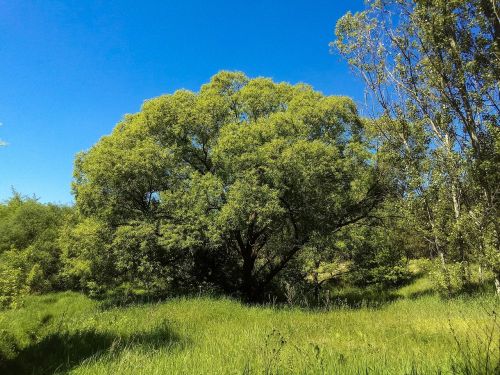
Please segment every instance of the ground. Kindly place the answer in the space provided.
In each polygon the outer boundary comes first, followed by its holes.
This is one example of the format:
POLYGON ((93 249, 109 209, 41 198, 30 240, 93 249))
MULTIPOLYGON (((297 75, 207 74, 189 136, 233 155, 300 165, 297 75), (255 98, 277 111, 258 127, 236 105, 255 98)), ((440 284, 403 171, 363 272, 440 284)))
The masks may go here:
POLYGON ((494 326, 492 311, 498 311, 499 301, 492 295, 443 299, 436 295, 418 292, 427 288, 426 280, 417 280, 413 285, 394 292, 399 298, 376 307, 351 307, 344 305, 322 310, 316 310, 271 306, 247 306, 231 299, 200 297, 173 299, 161 302, 118 307, 92 300, 81 294, 70 292, 28 297, 21 308, 0 312, 0 374, 45 374, 60 373, 83 374, 328 374, 372 373, 388 374, 445 373, 458 372, 468 364, 471 369, 479 362, 485 369, 485 354, 491 351, 488 367, 498 364, 498 325, 494 326), (496 335, 492 344, 480 341, 491 334, 496 335))

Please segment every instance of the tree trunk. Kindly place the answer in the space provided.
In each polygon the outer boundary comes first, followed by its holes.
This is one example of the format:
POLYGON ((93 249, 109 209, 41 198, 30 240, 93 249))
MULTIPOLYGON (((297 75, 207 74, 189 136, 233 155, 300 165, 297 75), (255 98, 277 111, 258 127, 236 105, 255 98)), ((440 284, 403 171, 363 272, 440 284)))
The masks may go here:
POLYGON ((321 285, 319 279, 319 272, 320 262, 316 260, 315 264, 315 268, 313 273, 314 297, 316 305, 319 306, 320 296, 320 289, 321 285))
POLYGON ((452 293, 452 288, 450 276, 445 260, 443 252, 439 252, 439 255, 441 262, 444 279, 448 293, 448 295, 451 295, 452 293))
POLYGON ((255 257, 251 254, 247 254, 243 256, 242 278, 242 282, 241 291, 245 299, 249 302, 257 302, 260 294, 258 285, 254 275, 255 257))

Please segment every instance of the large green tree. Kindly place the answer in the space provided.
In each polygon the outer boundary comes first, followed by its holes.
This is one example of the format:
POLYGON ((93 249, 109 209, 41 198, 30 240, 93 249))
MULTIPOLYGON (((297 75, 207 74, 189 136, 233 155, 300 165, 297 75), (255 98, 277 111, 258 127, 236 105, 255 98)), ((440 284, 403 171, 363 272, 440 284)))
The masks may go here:
MULTIPOLYGON (((220 72, 197 92, 183 90, 146 101, 139 113, 126 116, 109 136, 103 137, 94 147, 78 156, 75 165, 74 193, 79 211, 93 227, 93 234, 104 229, 104 243, 95 251, 108 252, 105 257, 118 277, 143 280, 153 272, 168 278, 167 269, 182 268, 179 259, 190 259, 191 268, 185 272, 203 273, 202 277, 217 284, 228 292, 236 292, 251 300, 261 298, 265 290, 313 238, 330 235, 342 228, 366 218, 382 199, 384 190, 370 151, 366 143, 363 124, 352 101, 345 97, 325 96, 302 84, 275 83, 267 78, 250 79, 238 72, 220 72)), ((102 259, 93 252, 89 259, 102 259)))

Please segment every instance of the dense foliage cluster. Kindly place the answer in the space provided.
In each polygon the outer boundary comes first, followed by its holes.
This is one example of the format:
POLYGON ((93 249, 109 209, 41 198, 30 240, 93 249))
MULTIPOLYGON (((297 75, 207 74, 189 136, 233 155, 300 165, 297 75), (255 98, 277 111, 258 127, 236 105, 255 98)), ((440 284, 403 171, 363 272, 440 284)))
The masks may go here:
POLYGON ((61 250, 59 243, 60 229, 70 209, 52 205, 43 205, 34 198, 25 198, 14 192, 12 198, 0 207, 0 306, 15 303, 18 296, 27 293, 40 293, 64 288, 65 283, 62 279, 62 263, 61 250))
POLYGON ((435 262, 434 277, 442 292, 450 294, 486 280, 488 273, 500 278, 500 148, 499 112, 500 22, 494 3, 488 0, 377 0, 368 2, 365 12, 349 13, 337 22, 335 48, 364 79, 375 111, 372 119, 361 118, 353 101, 346 97, 326 96, 303 84, 276 83, 266 78, 251 79, 239 72, 219 72, 197 92, 183 90, 146 101, 139 113, 126 115, 112 133, 76 157, 73 188, 77 205, 71 208, 43 204, 17 194, 0 206, 0 304, 14 304, 18 295, 58 289, 78 289, 97 296, 116 291, 159 296, 208 291, 259 301, 269 298, 291 299, 298 293, 318 301, 324 285, 340 283, 394 287, 409 280, 408 260, 425 257, 435 262))
POLYGON ((83 220, 69 236, 75 237, 75 248, 90 235, 96 238, 85 252, 77 254, 101 265, 89 276, 98 282, 128 283, 145 288, 191 288, 202 283, 226 293, 236 293, 253 300, 262 298, 263 293, 281 271, 297 260, 299 253, 343 228, 368 216, 381 200, 383 188, 366 142, 362 123, 351 100, 341 97, 326 97, 305 85, 277 84, 266 78, 249 79, 241 73, 220 72, 197 93, 184 90, 147 101, 139 113, 130 115, 88 152, 79 155, 76 164, 74 189, 78 208, 83 220))

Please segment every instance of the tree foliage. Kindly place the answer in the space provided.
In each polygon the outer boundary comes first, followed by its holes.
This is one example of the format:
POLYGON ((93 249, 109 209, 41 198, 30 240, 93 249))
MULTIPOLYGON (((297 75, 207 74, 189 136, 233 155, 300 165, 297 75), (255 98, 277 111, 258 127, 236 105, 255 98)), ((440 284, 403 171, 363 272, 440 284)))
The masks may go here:
POLYGON ((61 251, 59 244, 59 230, 69 210, 68 208, 52 205, 45 205, 40 203, 34 198, 26 198, 15 192, 13 196, 4 204, 0 204, 0 305, 7 305, 17 302, 16 298, 25 293, 38 293, 61 288, 64 284, 60 277, 60 271, 62 267, 61 251))
POLYGON ((394 166, 393 176, 399 185, 404 205, 408 211, 408 224, 417 229, 422 240, 428 243, 430 255, 440 255, 445 270, 445 258, 463 263, 463 278, 467 277, 467 264, 474 262, 485 264, 499 272, 500 236, 500 175, 498 166, 500 162, 499 104, 500 52, 500 24, 496 2, 489 0, 418 0, 377 0, 368 2, 365 10, 356 14, 348 13, 338 21, 336 31, 337 39, 333 44, 363 78, 378 116, 372 130, 377 141, 379 162, 394 166))
POLYGON ((176 260, 183 259, 182 272, 198 274, 197 278, 213 284, 228 292, 238 292, 250 299, 258 299, 280 271, 316 236, 329 235, 368 216, 382 198, 382 183, 365 138, 363 124, 352 101, 344 97, 327 97, 304 85, 277 84, 266 78, 249 79, 239 72, 220 72, 196 93, 184 90, 146 101, 140 113, 126 116, 110 135, 103 138, 89 151, 79 155, 76 162, 74 189, 78 208, 81 214, 106 233, 105 245, 98 247, 111 257, 115 275, 130 281, 146 279, 141 274, 175 278, 176 260), (186 270, 186 264, 191 263, 192 271, 186 270))

